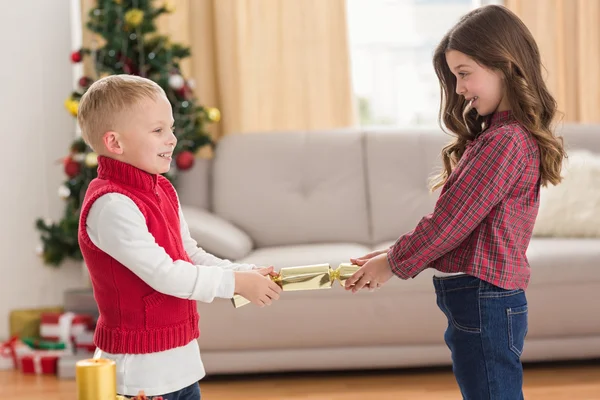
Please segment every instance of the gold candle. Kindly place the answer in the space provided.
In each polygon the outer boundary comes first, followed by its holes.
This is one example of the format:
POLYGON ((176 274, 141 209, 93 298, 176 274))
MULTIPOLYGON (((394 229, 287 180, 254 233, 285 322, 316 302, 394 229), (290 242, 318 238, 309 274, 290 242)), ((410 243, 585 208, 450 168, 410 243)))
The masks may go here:
MULTIPOLYGON (((282 268, 277 275, 268 277, 281 287, 283 291, 294 291, 307 290, 330 289, 335 281, 339 281, 341 286, 345 285, 345 281, 353 275, 360 267, 349 263, 342 263, 335 270, 330 267, 330 264, 322 264, 282 268)), ((232 299, 233 307, 238 308, 250 303, 250 301, 240 295, 235 295, 232 299)))
POLYGON ((100 358, 98 359, 87 359, 76 362, 76 379, 78 400, 114 400, 117 398, 116 391, 116 365, 114 361, 100 358))

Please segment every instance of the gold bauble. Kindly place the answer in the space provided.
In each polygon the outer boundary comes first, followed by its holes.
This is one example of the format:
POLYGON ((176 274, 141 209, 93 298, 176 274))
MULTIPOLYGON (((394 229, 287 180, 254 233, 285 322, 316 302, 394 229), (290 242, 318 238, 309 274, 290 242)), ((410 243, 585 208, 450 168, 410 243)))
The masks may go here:
POLYGON ((210 121, 215 122, 219 122, 221 118, 221 114, 219 110, 216 108, 207 108, 207 115, 210 121))
POLYGON ((90 168, 96 167, 98 164, 98 156, 95 152, 91 152, 87 154, 85 158, 85 165, 90 168))
POLYGON ((78 112, 79 101, 73 99, 73 98, 69 98, 65 100, 64 105, 71 115, 75 117, 77 116, 78 112))
POLYGON ((133 28, 135 28, 139 26, 142 22, 144 18, 144 12, 139 9, 135 8, 126 12, 124 18, 127 25, 133 28))

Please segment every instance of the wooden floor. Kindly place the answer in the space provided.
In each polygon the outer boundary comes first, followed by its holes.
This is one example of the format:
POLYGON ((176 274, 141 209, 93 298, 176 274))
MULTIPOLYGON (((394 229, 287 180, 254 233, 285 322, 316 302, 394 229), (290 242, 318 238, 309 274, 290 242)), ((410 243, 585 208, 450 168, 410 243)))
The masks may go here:
MULTIPOLYGON (((214 377, 204 380, 201 385, 204 400, 295 400, 299 399, 314 400, 397 400, 401 399, 418 400, 457 400, 461 398, 451 372, 447 369, 439 370, 407 370, 342 373, 321 373, 263 376, 214 377)), ((586 363, 525 366, 525 399, 530 400, 555 400, 559 399, 576 400, 600 400, 600 361, 586 363)), ((0 371, 0 399, 21 400, 65 400, 76 399, 75 380, 59 380, 55 377, 25 375, 12 371, 0 371)))

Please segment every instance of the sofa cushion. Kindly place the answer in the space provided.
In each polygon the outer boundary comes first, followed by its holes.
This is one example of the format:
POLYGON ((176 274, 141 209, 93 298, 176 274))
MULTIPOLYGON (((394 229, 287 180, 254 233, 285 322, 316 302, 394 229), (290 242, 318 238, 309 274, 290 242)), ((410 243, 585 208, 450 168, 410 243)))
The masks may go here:
POLYGON ((542 187, 540 195, 540 207, 533 233, 537 236, 554 237, 591 237, 600 238, 600 153, 595 153, 585 150, 569 151, 569 157, 563 168, 563 181, 558 185, 554 186, 542 187))
POLYGON ((276 269, 287 267, 329 263, 334 270, 341 263, 349 263, 351 257, 359 257, 367 254, 370 250, 366 247, 358 244, 344 243, 334 243, 332 244, 321 244, 305 245, 285 246, 267 247, 258 249, 252 252, 247 256, 237 261, 243 263, 248 263, 257 265, 268 266, 273 265, 276 269))
POLYGON ((432 212, 439 192, 430 193, 427 180, 441 168, 440 152, 443 146, 451 139, 441 131, 429 130, 407 130, 402 132, 394 131, 383 131, 367 132, 366 150, 369 205, 372 222, 372 244, 387 240, 392 240, 413 229, 422 217, 432 212))
MULTIPOLYGON (((541 238, 534 237, 531 241, 527 251, 527 255, 531 270, 531 285, 542 285, 576 283, 576 284, 596 282, 600 283, 600 240, 596 239, 541 238)), ((387 241, 377 245, 373 249, 390 248, 396 241, 387 241)))
POLYGON ((203 209, 184 205, 181 205, 182 212, 189 229, 190 235, 197 243, 202 248, 207 252, 218 257, 231 260, 239 259, 249 254, 253 247, 252 239, 244 232, 227 221, 203 209))
POLYGON ((316 243, 323 242, 346 242, 367 243, 369 239, 363 144, 363 134, 355 131, 329 131, 325 132, 310 132, 262 133, 227 136, 220 142, 216 153, 213 184, 214 191, 213 204, 214 212, 239 227, 251 236, 257 247, 316 243))
POLYGON ((540 238, 532 238, 527 254, 532 271, 531 285, 565 284, 570 283, 583 284, 595 282, 600 282, 600 239, 540 238))

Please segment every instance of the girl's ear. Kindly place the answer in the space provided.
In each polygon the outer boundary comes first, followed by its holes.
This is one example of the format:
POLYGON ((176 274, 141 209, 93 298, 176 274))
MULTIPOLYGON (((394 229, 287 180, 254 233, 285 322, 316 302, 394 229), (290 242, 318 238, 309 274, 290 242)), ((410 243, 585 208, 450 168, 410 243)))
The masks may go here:
POLYGON ((120 136, 118 132, 112 131, 108 131, 102 136, 103 143, 106 149, 110 153, 119 155, 123 153, 123 149, 120 140, 120 136))

